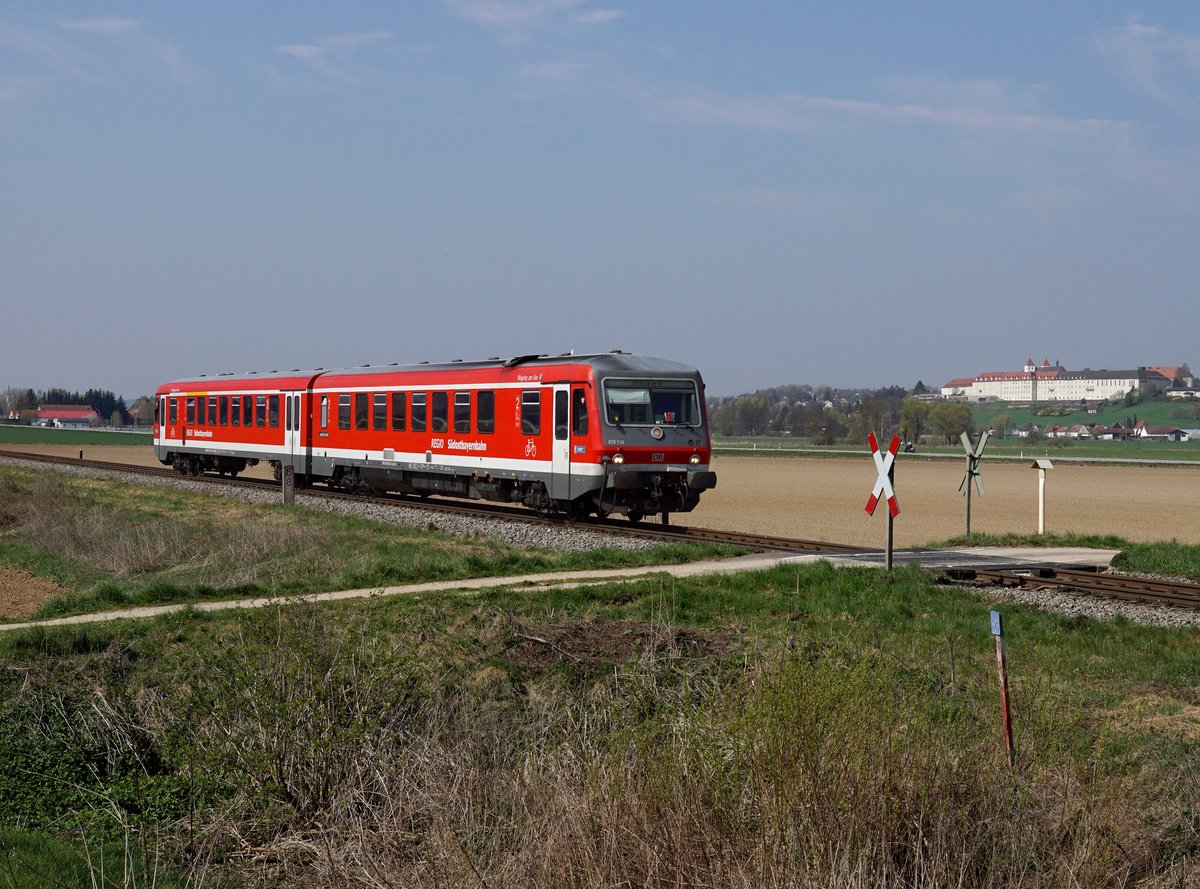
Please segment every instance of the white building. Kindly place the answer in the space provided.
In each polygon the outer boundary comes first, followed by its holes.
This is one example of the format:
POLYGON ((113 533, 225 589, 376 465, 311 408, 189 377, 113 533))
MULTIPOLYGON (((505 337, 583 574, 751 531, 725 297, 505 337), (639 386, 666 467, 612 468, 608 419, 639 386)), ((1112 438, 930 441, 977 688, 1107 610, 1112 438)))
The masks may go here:
POLYGON ((1022 371, 986 372, 972 378, 960 378, 949 381, 940 389, 943 397, 977 401, 1031 402, 1064 401, 1102 401, 1122 397, 1130 391, 1149 388, 1160 392, 1170 386, 1171 380, 1155 369, 1140 366, 1135 370, 1092 370, 1070 371, 1058 364, 1051 365, 1047 358, 1039 367, 1029 358, 1022 371))

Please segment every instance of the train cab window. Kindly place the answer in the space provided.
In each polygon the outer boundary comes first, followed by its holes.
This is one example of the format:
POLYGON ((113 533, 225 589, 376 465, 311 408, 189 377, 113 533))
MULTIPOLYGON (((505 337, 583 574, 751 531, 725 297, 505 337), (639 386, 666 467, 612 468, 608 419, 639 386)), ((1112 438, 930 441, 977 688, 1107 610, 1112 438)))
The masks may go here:
POLYGON ((269 426, 273 428, 278 428, 280 421, 280 395, 271 395, 269 398, 269 426))
POLYGON ((347 430, 351 428, 351 395, 347 394, 340 394, 338 397, 338 429, 347 430))
POLYGON ((358 430, 364 430, 368 429, 369 398, 369 393, 363 392, 355 393, 355 428, 358 430))
POLYGON ((202 426, 207 425, 207 399, 203 397, 197 398, 197 411, 196 424, 202 426))
POLYGON ((454 409, 454 431, 457 433, 470 433, 471 394, 466 392, 455 392, 454 409))
POLYGON ((218 421, 217 398, 216 396, 209 396, 208 401, 208 411, 209 425, 217 426, 218 421))
POLYGON ((255 402, 255 427, 264 427, 266 424, 266 395, 257 395, 255 402))
POLYGON ((541 390, 523 390, 521 396, 521 435, 540 435, 541 419, 541 390))
POLYGON ((171 425, 176 425, 178 421, 178 399, 174 398, 168 399, 168 423, 171 425))
POLYGON ((328 428, 328 415, 329 401, 328 396, 321 396, 321 405, 320 424, 321 428, 328 428))
POLYGON ((242 406, 241 405, 241 396, 232 396, 230 414, 231 425, 236 427, 240 426, 242 406))
POLYGON ((393 431, 404 431, 406 428, 406 420, 407 394, 402 392, 396 392, 392 394, 392 404, 391 427, 393 431))
POLYGON ((372 429, 378 431, 384 431, 387 427, 387 397, 386 393, 375 393, 373 397, 372 429))
POLYGON ((221 396, 219 399, 219 425, 224 426, 228 426, 229 410, 229 396, 221 396))
POLYGON ((586 394, 586 389, 576 388, 573 392, 572 415, 572 431, 575 436, 586 436, 588 432, 588 412, 586 394))
POLYGON ((412 393, 412 431, 417 432, 422 432, 426 431, 427 404, 427 397, 426 393, 412 393))
POLYGON ((161 407, 165 404, 165 399, 156 399, 154 415, 154 423, 157 427, 163 420, 161 407))
POLYGON ((186 423, 192 426, 195 422, 196 413, 195 402, 195 397, 188 397, 186 403, 186 423))
POLYGON ((566 440, 568 436, 569 424, 568 420, 569 404, 569 393, 565 390, 555 392, 554 420, 555 440, 566 440))
POLYGON ((476 425, 477 431, 482 434, 493 434, 495 429, 495 391, 480 391, 477 397, 477 421, 476 425))

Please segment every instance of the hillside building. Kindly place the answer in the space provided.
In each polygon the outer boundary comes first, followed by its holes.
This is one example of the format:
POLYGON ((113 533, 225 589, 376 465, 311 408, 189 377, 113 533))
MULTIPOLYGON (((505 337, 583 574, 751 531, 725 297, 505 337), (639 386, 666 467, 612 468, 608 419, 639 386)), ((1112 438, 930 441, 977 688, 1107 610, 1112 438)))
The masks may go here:
POLYGON ((984 372, 973 378, 959 378, 948 381, 941 389, 942 397, 972 402, 993 401, 1016 402, 1098 402, 1123 397, 1126 393, 1137 390, 1162 391, 1170 387, 1172 379, 1158 369, 1141 366, 1134 370, 1093 370, 1089 368, 1071 372, 1058 363, 1052 364, 1046 359, 1038 366, 1030 357, 1020 371, 984 372))

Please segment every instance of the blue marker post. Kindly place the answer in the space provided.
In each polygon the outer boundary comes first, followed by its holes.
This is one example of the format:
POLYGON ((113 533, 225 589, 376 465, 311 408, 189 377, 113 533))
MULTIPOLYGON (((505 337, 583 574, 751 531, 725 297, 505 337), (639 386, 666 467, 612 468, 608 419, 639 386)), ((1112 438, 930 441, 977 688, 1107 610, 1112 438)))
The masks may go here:
POLYGON ((996 611, 990 611, 991 632, 995 638, 1001 693, 1001 704, 1003 732, 1010 768, 1015 768, 1015 749, 1012 726, 1005 652, 1001 614, 996 611))

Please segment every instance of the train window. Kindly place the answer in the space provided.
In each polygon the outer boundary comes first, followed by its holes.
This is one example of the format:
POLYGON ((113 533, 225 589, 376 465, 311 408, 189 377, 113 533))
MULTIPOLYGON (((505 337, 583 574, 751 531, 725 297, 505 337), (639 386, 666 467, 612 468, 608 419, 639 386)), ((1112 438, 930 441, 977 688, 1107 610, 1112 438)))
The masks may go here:
POLYGON ((404 431, 406 428, 406 417, 407 397, 406 393, 400 392, 396 392, 392 394, 392 416, 391 425, 393 431, 404 431))
POLYGON ((243 426, 251 428, 254 424, 254 400, 253 396, 248 395, 243 397, 243 426))
POLYGON ((207 399, 203 397, 197 398, 197 411, 196 424, 200 426, 207 425, 207 399))
POLYGON ((493 434, 495 429, 495 393, 491 391, 480 391, 477 398, 477 432, 484 434, 493 434))
POLYGON ((541 390, 524 390, 521 396, 521 434, 528 435, 540 435, 541 405, 541 390))
POLYGON ((422 432, 426 431, 426 421, 427 411, 426 402, 427 398, 426 393, 412 393, 412 431, 417 432, 422 432))
POLYGON ((236 427, 240 425, 241 415, 241 396, 231 396, 231 409, 230 413, 231 425, 236 427))
POLYGON ((209 396, 208 401, 208 412, 209 424, 214 426, 218 423, 217 396, 209 396))
POLYGON ((432 394, 432 410, 431 431, 436 432, 445 432, 448 428, 448 393, 445 391, 437 391, 432 394))
POLYGON ((219 425, 224 426, 228 426, 229 408, 229 396, 221 396, 219 400, 219 425))
POLYGON ((188 397, 186 403, 186 422, 189 426, 195 423, 195 397, 188 397))
POLYGON ((573 392, 573 414, 572 418, 573 434, 577 436, 586 436, 588 432, 588 412, 586 394, 586 390, 582 388, 576 388, 573 392))
POLYGON ((622 380, 608 379, 604 384, 605 418, 612 425, 668 425, 697 426, 700 421, 700 411, 695 382, 691 380, 656 379, 622 380))
POLYGON ((321 396, 321 417, 320 422, 321 428, 328 428, 328 413, 329 401, 328 396, 321 396))
POLYGON ((263 428, 266 424, 266 395, 257 395, 255 403, 255 426, 263 428))
POLYGON ((176 425, 178 421, 178 399, 172 397, 168 402, 168 423, 171 425, 176 425))
POLYGON ((458 433, 470 433, 471 394, 466 392, 459 392, 455 394, 454 409, 454 431, 458 433))
POLYGON ((377 431, 382 431, 387 429, 387 397, 386 393, 375 393, 373 396, 373 407, 372 428, 377 431))
POLYGON ((368 430, 369 393, 363 392, 355 393, 355 428, 359 430, 368 430))
POLYGON ((269 427, 276 428, 279 426, 280 418, 280 397, 278 394, 269 396, 269 427))
POLYGON ((554 423, 556 440, 567 440, 569 425, 568 421, 569 401, 569 393, 565 390, 555 391, 554 423))
POLYGON ((154 414, 154 425, 159 425, 162 419, 160 406, 165 402, 165 399, 156 399, 154 414))
POLYGON ((286 401, 285 429, 290 431, 294 428, 293 423, 293 399, 289 396, 286 401))
POLYGON ((351 394, 340 394, 338 397, 338 428, 346 430, 351 428, 351 394))

